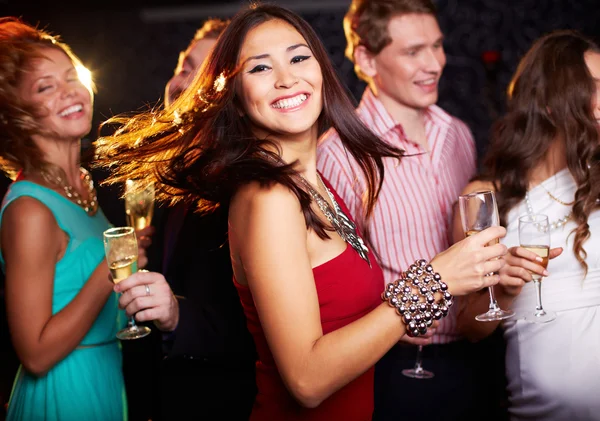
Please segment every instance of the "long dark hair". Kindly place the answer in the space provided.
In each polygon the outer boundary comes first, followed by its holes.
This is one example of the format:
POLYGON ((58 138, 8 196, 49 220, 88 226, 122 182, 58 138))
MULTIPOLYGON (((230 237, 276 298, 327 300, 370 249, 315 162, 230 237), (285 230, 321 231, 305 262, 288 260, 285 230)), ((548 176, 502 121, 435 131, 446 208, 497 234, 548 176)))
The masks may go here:
POLYGON ((200 210, 210 210, 221 204, 227 204, 232 195, 241 185, 255 180, 265 186, 274 182, 283 184, 295 193, 303 209, 307 227, 313 229, 322 239, 327 237, 325 226, 310 208, 311 197, 302 187, 293 162, 284 166, 277 153, 269 152, 267 145, 277 146, 267 139, 258 139, 253 135, 248 117, 240 117, 241 103, 235 92, 236 77, 241 46, 250 30, 265 22, 276 19, 289 23, 303 36, 321 68, 323 81, 323 109, 318 119, 319 136, 331 126, 336 129, 342 141, 364 171, 368 184, 365 200, 367 215, 371 213, 383 181, 384 170, 382 156, 402 157, 403 151, 384 143, 360 122, 348 93, 339 81, 321 41, 307 22, 292 12, 280 7, 271 5, 259 5, 240 12, 232 20, 220 37, 195 80, 185 93, 169 107, 131 117, 123 116, 110 119, 105 124, 116 124, 120 126, 113 135, 100 138, 96 141, 98 164, 109 165, 115 170, 108 183, 122 182, 127 178, 143 178, 157 183, 159 198, 176 201, 198 202, 200 210))
POLYGON ((600 195, 600 138, 592 107, 596 86, 586 64, 584 56, 586 52, 600 52, 598 46, 577 32, 569 30, 562 30, 553 32, 537 40, 522 59, 509 86, 507 114, 495 124, 487 154, 483 161, 484 177, 494 182, 497 193, 501 221, 505 224, 508 212, 525 197, 532 170, 544 158, 553 144, 558 141, 564 142, 568 167, 577 184, 572 219, 579 225, 575 230, 574 251, 578 260, 587 272, 586 253, 582 245, 590 236, 587 220, 592 211, 599 208, 597 201, 600 195))

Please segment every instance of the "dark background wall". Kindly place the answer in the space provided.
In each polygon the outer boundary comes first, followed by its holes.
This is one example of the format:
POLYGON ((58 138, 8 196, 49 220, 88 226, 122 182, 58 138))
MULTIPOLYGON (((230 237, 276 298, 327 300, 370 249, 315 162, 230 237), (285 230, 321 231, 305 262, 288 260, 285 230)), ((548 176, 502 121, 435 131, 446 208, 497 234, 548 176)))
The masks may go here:
MULTIPOLYGON (((108 7, 96 2, 42 2, 0 0, 0 16, 20 16, 29 23, 38 24, 56 34, 60 34, 93 73, 98 90, 95 101, 94 125, 117 113, 135 111, 161 103, 165 83, 172 74, 180 50, 184 49, 196 30, 206 17, 227 17, 247 2, 238 0, 200 1, 155 0, 151 1, 132 0, 108 7)), ((446 37, 445 44, 448 62, 442 81, 439 104, 448 111, 466 121, 475 134, 480 155, 485 148, 490 124, 502 111, 504 91, 520 57, 536 38, 551 30, 559 28, 574 28, 598 40, 600 33, 600 0, 437 0, 440 23, 446 37), (487 63, 481 57, 487 52, 486 57, 498 59, 487 63)), ((365 87, 354 75, 351 63, 344 58, 345 41, 342 29, 342 20, 350 0, 281 0, 273 2, 297 10, 310 22, 321 37, 339 74, 357 100, 365 87)), ((3 317, 0 348, 0 404, 7 401, 16 364, 3 317)), ((114 190, 102 193, 101 204, 112 221, 119 224, 123 219, 122 207, 109 207, 114 190)), ((96 128, 85 140, 88 145, 96 136, 96 128)))
MULTIPOLYGON (((58 9, 24 2, 0 0, 0 11, 4 8, 7 14, 19 15, 31 23, 37 23, 62 36, 93 72, 98 88, 95 107, 95 124, 116 113, 139 110, 162 99, 164 84, 170 78, 180 50, 186 47, 194 32, 206 17, 226 17, 248 2, 237 0, 188 1, 176 0, 130 1, 117 7, 94 6, 87 2, 58 9)), ((467 122, 474 132, 481 152, 485 146, 490 122, 501 110, 504 91, 519 58, 537 37, 555 28, 575 28, 597 39, 600 34, 600 0, 437 0, 441 25, 446 37, 445 41, 448 63, 441 84, 440 105, 467 122), (487 51, 498 52, 498 61, 487 72, 481 56, 487 51)), ((350 0, 276 0, 272 2, 297 10, 311 23, 324 42, 341 77, 355 97, 359 99, 364 86, 355 76, 350 62, 344 58, 345 41, 342 28, 342 19, 350 0)))

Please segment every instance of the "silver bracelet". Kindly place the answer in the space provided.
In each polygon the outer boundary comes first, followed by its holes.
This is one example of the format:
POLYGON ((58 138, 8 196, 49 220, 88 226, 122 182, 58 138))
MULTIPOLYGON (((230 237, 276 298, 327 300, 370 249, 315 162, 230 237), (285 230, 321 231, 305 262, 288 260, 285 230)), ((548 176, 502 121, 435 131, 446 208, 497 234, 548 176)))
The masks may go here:
POLYGON ((433 268, 427 261, 420 259, 410 266, 408 270, 404 272, 401 278, 387 285, 381 296, 383 301, 387 301, 390 306, 394 307, 405 323, 408 335, 414 337, 426 334, 428 328, 432 325, 434 320, 439 320, 448 315, 449 309, 453 304, 453 296, 449 293, 447 284, 443 282, 439 273, 434 272, 433 268), (441 298, 436 301, 435 296, 439 291, 441 298))

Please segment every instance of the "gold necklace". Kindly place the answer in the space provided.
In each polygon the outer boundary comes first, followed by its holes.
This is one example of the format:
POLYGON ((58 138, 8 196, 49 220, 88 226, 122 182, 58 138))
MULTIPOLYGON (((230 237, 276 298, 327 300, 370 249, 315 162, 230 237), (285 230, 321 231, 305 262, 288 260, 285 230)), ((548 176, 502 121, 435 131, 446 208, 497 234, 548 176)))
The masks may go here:
POLYGON ((550 198, 560 204, 561 204, 565 206, 572 206, 575 202, 576 201, 568 202, 568 203, 563 201, 555 196, 542 184, 540 184, 542 187, 546 192, 550 198))
POLYGON ((59 175, 53 175, 45 170, 41 170, 41 174, 45 181, 63 189, 65 196, 71 201, 84 209, 84 210, 88 215, 92 216, 97 212, 98 206, 97 195, 92 178, 88 171, 82 167, 80 169, 80 177, 84 183, 88 190, 88 198, 86 199, 81 196, 71 185, 67 184, 65 179, 59 175))

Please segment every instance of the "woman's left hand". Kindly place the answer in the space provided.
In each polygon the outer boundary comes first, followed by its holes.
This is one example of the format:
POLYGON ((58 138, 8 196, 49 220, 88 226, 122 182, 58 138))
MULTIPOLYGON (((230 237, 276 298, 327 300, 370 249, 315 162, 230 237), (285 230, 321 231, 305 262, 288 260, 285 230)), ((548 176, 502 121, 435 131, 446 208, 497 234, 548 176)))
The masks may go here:
POLYGON ((135 315, 135 319, 140 322, 152 320, 159 330, 164 331, 171 331, 176 328, 179 320, 179 308, 178 303, 169 285, 163 275, 155 272, 139 271, 115 285, 114 290, 122 293, 119 299, 119 307, 125 310, 128 316, 135 315))

